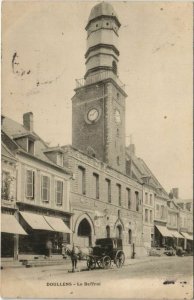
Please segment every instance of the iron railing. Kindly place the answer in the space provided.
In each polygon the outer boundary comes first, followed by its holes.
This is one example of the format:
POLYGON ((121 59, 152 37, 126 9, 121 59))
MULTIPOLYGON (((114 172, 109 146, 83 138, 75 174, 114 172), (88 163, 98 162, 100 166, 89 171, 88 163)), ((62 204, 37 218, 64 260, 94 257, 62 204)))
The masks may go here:
POLYGON ((78 79, 76 79, 76 88, 78 88, 91 84, 107 79, 111 78, 112 79, 123 89, 125 89, 125 86, 118 77, 118 76, 111 71, 107 70, 109 71, 104 71, 88 76, 85 80, 84 78, 78 79))

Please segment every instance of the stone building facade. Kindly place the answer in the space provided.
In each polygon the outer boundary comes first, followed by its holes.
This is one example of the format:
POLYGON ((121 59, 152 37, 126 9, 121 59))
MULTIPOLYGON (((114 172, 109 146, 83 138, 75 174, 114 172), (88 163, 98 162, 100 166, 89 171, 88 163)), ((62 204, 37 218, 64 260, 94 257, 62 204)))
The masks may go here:
POLYGON ((131 257, 134 246, 137 255, 145 255, 144 248, 142 242, 142 187, 138 182, 121 173, 95 158, 91 157, 76 149, 70 146, 63 147, 65 153, 64 158, 66 165, 74 174, 74 180, 72 181, 70 195, 71 210, 73 213, 72 220, 73 242, 77 245, 84 247, 94 245, 96 238, 114 237, 118 237, 122 238, 125 252, 127 256, 131 257))
MULTIPOLYGON (((69 205, 69 198, 70 182, 72 174, 63 164, 63 150, 58 147, 54 148, 49 148, 45 142, 33 131, 33 113, 26 113, 23 117, 23 124, 20 124, 4 116, 2 127, 3 132, 2 137, 2 143, 4 143, 9 147, 15 145, 16 149, 14 158, 17 162, 8 165, 12 170, 14 181, 12 191, 10 186, 10 196, 9 201, 13 202, 16 210, 15 214, 25 233, 26 234, 16 236, 17 242, 17 257, 20 259, 26 255, 46 255, 46 245, 49 240, 52 244, 52 252, 56 254, 61 254, 61 250, 62 242, 70 242, 70 236, 71 232, 69 228, 71 215, 69 205)), ((4 193, 1 194, 4 198, 4 193)))

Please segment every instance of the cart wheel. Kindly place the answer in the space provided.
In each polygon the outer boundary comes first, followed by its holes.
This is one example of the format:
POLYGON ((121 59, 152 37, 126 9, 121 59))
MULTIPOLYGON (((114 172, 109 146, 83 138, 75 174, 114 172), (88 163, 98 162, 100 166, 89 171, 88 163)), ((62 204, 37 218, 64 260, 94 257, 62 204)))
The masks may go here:
POLYGON ((97 260, 97 264, 99 268, 104 268, 103 265, 103 258, 101 258, 97 260))
POLYGON ((107 269, 108 268, 110 267, 111 263, 111 258, 108 256, 104 256, 102 259, 102 267, 107 269))
POLYGON ((89 258, 87 261, 87 265, 88 269, 92 269, 91 270, 95 269, 96 265, 96 262, 94 258, 89 258))
POLYGON ((123 265, 125 261, 125 255, 123 251, 119 251, 116 253, 115 260, 114 260, 117 267, 117 268, 121 268, 123 265))

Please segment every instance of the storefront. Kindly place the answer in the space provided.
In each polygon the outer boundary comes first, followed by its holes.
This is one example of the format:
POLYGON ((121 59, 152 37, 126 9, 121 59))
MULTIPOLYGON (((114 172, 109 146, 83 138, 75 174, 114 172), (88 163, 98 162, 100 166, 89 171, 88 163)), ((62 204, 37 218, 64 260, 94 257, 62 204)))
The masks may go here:
POLYGON ((194 252, 193 251, 193 237, 192 235, 187 233, 188 232, 181 232, 181 233, 184 238, 184 242, 183 246, 184 250, 186 250, 190 253, 194 252))
POLYGON ((1 213, 1 257, 4 258, 14 258, 16 261, 18 258, 18 236, 27 236, 26 232, 19 223, 14 215, 15 214, 5 213, 1 213))
POLYGON ((167 245, 169 246, 173 246, 174 244, 173 238, 174 238, 170 230, 168 230, 165 226, 159 225, 155 225, 155 242, 156 246, 163 247, 167 245))
POLYGON ((70 243, 70 234, 72 233, 65 221, 68 222, 68 217, 62 216, 64 217, 58 216, 49 216, 45 214, 36 213, 34 212, 20 211, 20 215, 19 219, 21 224, 28 234, 28 236, 22 237, 19 240, 19 254, 43 255, 47 256, 50 248, 51 254, 62 254, 62 243, 70 243))

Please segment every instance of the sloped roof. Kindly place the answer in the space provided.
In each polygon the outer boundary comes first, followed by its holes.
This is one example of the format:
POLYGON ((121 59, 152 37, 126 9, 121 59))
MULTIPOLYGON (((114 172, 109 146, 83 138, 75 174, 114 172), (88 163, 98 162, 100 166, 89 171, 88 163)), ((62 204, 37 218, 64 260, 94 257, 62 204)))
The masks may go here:
POLYGON ((35 151, 35 155, 32 155, 23 150, 22 148, 18 146, 20 150, 20 152, 25 153, 32 157, 37 158, 40 160, 41 160, 64 171, 69 174, 71 174, 71 171, 64 167, 61 167, 56 164, 50 160, 44 152, 46 149, 50 149, 49 148, 46 142, 43 141, 35 132, 31 132, 25 129, 25 127, 17 122, 7 117, 4 117, 2 127, 3 131, 12 139, 17 136, 25 136, 33 134, 34 137, 36 137, 35 151))
POLYGON ((118 17, 113 7, 109 2, 104 2, 104 1, 94 6, 91 11, 89 16, 88 23, 86 27, 88 26, 91 21, 101 16, 105 16, 114 17, 117 21, 119 27, 120 25, 120 21, 119 23, 118 17))
POLYGON ((167 193, 162 186, 155 176, 149 168, 145 162, 142 158, 139 158, 135 155, 130 155, 128 151, 126 151, 126 158, 127 160, 131 160, 131 174, 133 174, 134 173, 140 183, 143 183, 143 177, 148 177, 149 179, 149 185, 156 189, 157 189, 157 194, 161 195, 162 196, 168 197, 168 195, 167 193))
POLYGON ((13 153, 8 149, 6 145, 2 142, 1 145, 1 156, 14 162, 15 162, 17 161, 13 153))

